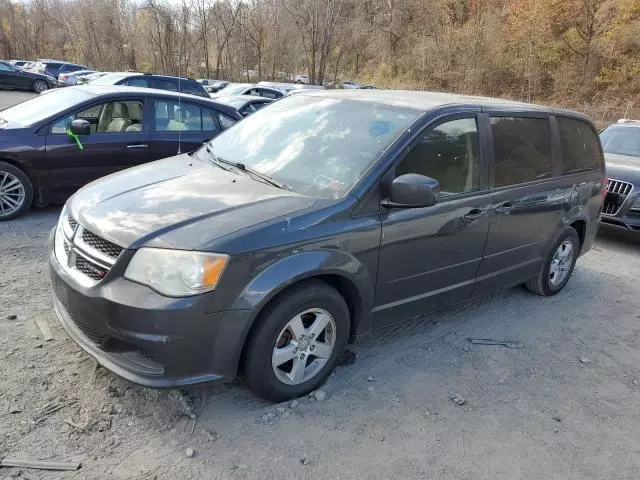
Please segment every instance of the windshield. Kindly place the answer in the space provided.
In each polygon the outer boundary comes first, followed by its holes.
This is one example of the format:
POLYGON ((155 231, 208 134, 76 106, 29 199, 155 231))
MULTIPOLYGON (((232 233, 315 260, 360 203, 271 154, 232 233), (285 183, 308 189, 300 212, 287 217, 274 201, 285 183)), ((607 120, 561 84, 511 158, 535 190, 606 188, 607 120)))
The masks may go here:
POLYGON ((118 74, 107 74, 88 82, 92 85, 113 85, 124 78, 125 76, 118 74))
POLYGON ((58 113, 68 109, 94 96, 80 89, 72 88, 65 89, 58 89, 45 95, 41 95, 0 111, 0 126, 5 123, 15 123, 24 127, 33 125, 58 113))
POLYGON ((604 152, 613 154, 640 157, 640 127, 632 127, 612 126, 603 131, 600 135, 604 152))
POLYGON ((229 85, 218 91, 218 94, 230 95, 234 95, 241 94, 250 85, 242 84, 237 84, 235 85, 229 85))
POLYGON ((395 139, 399 137, 419 116, 420 112, 412 109, 359 101, 301 95, 295 95, 276 102, 241 121, 212 140, 210 144, 215 156, 230 162, 241 163, 286 185, 295 192, 315 197, 336 199, 344 197, 395 139))

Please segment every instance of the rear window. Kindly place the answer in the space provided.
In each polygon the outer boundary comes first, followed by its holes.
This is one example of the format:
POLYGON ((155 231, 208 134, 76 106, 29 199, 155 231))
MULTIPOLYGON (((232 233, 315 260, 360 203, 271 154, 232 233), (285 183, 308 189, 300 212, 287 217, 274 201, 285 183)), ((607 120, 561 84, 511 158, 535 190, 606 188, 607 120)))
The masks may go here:
POLYGON ((202 96, 203 88, 200 84, 190 81, 181 81, 180 84, 181 92, 187 94, 197 95, 202 96))
POLYGON ((533 181, 552 176, 552 164, 550 130, 548 118, 494 117, 491 121, 495 158, 495 187, 514 185, 533 181))
POLYGON ((561 140, 563 161, 562 174, 568 174, 581 171, 597 169, 600 165, 600 150, 597 137, 589 125, 579 120, 566 118, 558 117, 559 131, 561 140))
POLYGON ((155 79, 154 82, 154 87, 158 89, 177 92, 178 90, 177 84, 173 81, 172 80, 160 79, 155 79))

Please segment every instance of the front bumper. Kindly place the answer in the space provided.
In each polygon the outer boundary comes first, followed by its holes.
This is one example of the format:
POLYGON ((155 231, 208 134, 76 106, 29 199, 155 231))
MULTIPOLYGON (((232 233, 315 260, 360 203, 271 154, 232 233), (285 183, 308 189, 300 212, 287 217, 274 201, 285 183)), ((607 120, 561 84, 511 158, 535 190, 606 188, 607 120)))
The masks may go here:
POLYGON ((235 376, 244 338, 251 318, 251 311, 245 310, 205 313, 208 302, 207 295, 184 298, 165 297, 144 286, 126 280, 117 272, 116 265, 102 281, 91 287, 82 286, 64 270, 55 257, 52 232, 49 241, 49 262, 53 293, 54 310, 60 322, 70 337, 103 366, 120 376, 135 383, 151 387, 174 387, 197 383, 214 381, 235 376))

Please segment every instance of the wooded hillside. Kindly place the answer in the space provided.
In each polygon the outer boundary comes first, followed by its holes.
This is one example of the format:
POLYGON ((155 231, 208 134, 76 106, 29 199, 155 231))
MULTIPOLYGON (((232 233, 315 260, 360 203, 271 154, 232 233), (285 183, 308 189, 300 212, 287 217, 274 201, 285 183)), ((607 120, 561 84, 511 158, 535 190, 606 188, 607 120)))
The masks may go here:
POLYGON ((314 82, 348 80, 362 81, 384 87, 442 90, 577 105, 618 101, 622 106, 638 100, 640 92, 640 0, 191 0, 174 1, 152 0, 33 0, 26 2, 0 0, 0 58, 59 58, 83 63, 97 69, 150 71, 204 77, 242 80, 242 71, 255 70, 260 78, 281 80, 284 73, 307 73, 314 82))

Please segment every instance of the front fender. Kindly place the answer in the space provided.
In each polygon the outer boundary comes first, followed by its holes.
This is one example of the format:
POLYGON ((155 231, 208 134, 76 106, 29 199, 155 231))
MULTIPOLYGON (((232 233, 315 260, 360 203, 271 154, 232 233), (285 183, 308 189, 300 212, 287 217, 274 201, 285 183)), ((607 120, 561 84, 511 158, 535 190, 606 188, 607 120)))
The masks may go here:
POLYGON ((301 252, 282 258, 265 269, 254 278, 250 282, 236 299, 232 309, 236 310, 251 310, 257 313, 276 295, 288 287, 305 279, 323 275, 336 275, 348 281, 357 289, 360 300, 360 311, 365 315, 372 311, 374 298, 374 277, 364 264, 351 254, 342 251, 326 249, 301 252))

